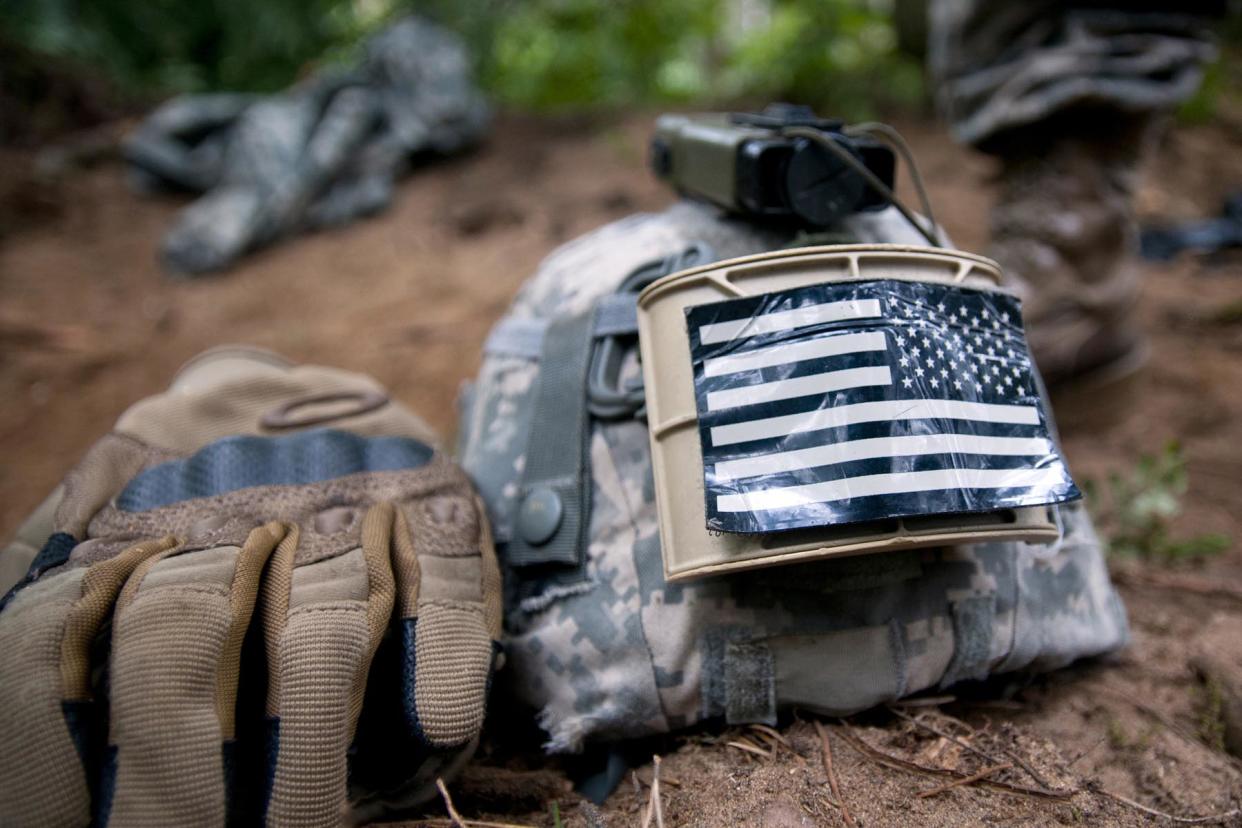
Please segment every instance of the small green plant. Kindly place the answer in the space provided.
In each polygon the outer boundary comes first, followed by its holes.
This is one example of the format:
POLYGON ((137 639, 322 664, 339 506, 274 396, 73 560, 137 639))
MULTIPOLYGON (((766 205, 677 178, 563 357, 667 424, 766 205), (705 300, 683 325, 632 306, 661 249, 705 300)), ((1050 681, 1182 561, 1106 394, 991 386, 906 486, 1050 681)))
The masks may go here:
POLYGON ((1214 323, 1221 325, 1232 325, 1242 323, 1242 300, 1236 300, 1227 302, 1210 313, 1209 319, 1214 323))
POLYGON ((1178 120, 1186 124, 1200 124, 1210 122, 1223 112, 1227 114, 1236 113, 1242 102, 1242 98, 1239 94, 1239 82, 1242 78, 1242 24, 1237 15, 1232 15, 1217 29, 1218 45, 1218 56, 1205 67, 1203 79, 1195 93, 1177 109, 1178 120))
POLYGON ((1110 746, 1115 750, 1122 750, 1129 747, 1132 743, 1129 735, 1118 719, 1114 717, 1110 717, 1106 726, 1106 733, 1110 746))
POLYGON ((1199 706, 1198 729, 1199 736, 1207 745, 1220 752, 1225 752, 1225 725, 1223 709, 1224 705, 1223 693, 1220 684, 1215 678, 1208 677, 1203 687, 1199 706))
POLYGON ((1178 442, 1170 441, 1159 454, 1143 454, 1133 471, 1125 475, 1114 472, 1108 476, 1106 492, 1099 492, 1097 487, 1089 483, 1086 487, 1089 499, 1095 501, 1104 525, 1109 532, 1109 551, 1112 555, 1165 564, 1194 561, 1217 555, 1230 547, 1232 541, 1226 536, 1214 533, 1204 533, 1185 538, 1173 538, 1170 529, 1172 522, 1182 512, 1182 502, 1188 488, 1186 464, 1178 442))
POLYGON ((1112 748, 1119 751, 1134 749, 1141 752, 1150 747, 1151 742, 1157 731, 1155 727, 1150 727, 1135 733, 1129 732, 1119 719, 1111 715, 1106 724, 1106 736, 1112 748))

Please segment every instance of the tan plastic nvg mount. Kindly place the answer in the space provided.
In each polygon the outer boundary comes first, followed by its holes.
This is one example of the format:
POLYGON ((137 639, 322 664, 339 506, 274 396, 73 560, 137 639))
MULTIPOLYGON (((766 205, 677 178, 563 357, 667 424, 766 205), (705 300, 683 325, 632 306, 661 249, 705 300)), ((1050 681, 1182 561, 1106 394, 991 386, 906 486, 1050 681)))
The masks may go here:
POLYGON ((821 283, 884 279, 960 285, 974 289, 1000 292, 1001 272, 997 263, 980 256, 935 248, 898 245, 851 245, 803 248, 732 259, 672 274, 649 285, 638 298, 638 320, 665 578, 672 581, 828 557, 957 544, 1016 540, 1043 542, 1055 540, 1060 532, 1049 509, 1041 506, 973 514, 920 516, 765 534, 730 534, 706 529, 703 467, 685 308, 821 283))

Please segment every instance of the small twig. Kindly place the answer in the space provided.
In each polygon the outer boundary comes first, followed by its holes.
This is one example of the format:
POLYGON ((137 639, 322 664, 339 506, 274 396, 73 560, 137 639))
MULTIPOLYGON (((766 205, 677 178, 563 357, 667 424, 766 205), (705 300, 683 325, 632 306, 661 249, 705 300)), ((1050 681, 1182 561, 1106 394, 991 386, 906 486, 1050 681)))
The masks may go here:
POLYGON ((1067 763, 1066 768, 1071 768, 1079 761, 1097 749, 1108 740, 1108 736, 1106 735, 1099 739, 1096 743, 1080 752, 1072 759, 1067 763))
POLYGON ((935 796, 961 786, 969 785, 983 780, 996 773, 1013 768, 1013 763, 1004 763, 990 766, 971 775, 957 779, 929 790, 919 792, 916 796, 921 799, 935 796))
MULTIPOLYGON (((682 787, 682 782, 675 778, 664 775, 661 778, 661 785, 678 788, 682 787)), ((651 783, 636 773, 633 775, 639 784, 649 788, 651 783)))
MULTIPOLYGON (((1152 816, 1166 819, 1179 824, 1205 824, 1233 819, 1242 815, 1242 809, 1236 809, 1218 814, 1194 817, 1179 817, 1142 804, 1102 788, 1097 787, 1043 790, 987 778, 973 780, 981 785, 1001 790, 1042 798, 1064 800, 1081 793, 1092 793, 1103 796, 1152 816)), ((841 734, 848 744, 864 756, 882 765, 928 775, 950 777, 965 781, 966 775, 949 769, 928 767, 887 753, 872 746, 856 734, 848 723, 841 719, 843 727, 841 734)))
POLYGON ((662 804, 662 798, 660 790, 660 777, 661 759, 657 754, 653 758, 653 779, 651 791, 655 811, 657 828, 664 828, 664 824, 662 804))
POLYGON ((785 747, 799 766, 806 766, 806 760, 794 747, 788 738, 773 728, 763 724, 751 724, 751 728, 764 737, 765 741, 771 746, 773 753, 779 754, 779 747, 785 747))
POLYGON ((1012 760, 1027 773, 1038 786, 1046 790, 1052 790, 1053 788, 1051 784, 1035 770, 1027 760, 1015 751, 1003 746, 1000 748, 1004 754, 1012 760))
POLYGON ((647 805, 643 810, 642 828, 651 828, 652 819, 655 818, 656 828, 663 828, 662 802, 659 787, 660 780, 659 778, 660 760, 659 756, 653 756, 653 776, 647 805))
POLYGON ((761 747, 764 746, 774 754, 779 754, 782 746, 778 741, 769 735, 758 731, 756 734, 756 741, 759 742, 761 747))
POLYGON ((442 778, 437 777, 435 784, 440 793, 449 816, 448 823, 454 828, 532 828, 530 826, 508 823, 501 823, 473 820, 467 821, 456 811, 451 798, 442 778))
POLYGON ((839 804, 843 821, 848 828, 852 828, 855 824, 840 790, 838 779, 835 771, 831 746, 830 738, 827 730, 819 720, 815 720, 814 723, 822 744, 823 763, 834 799, 839 804))
POLYGON ((1027 705, 1012 700, 998 699, 984 699, 986 700, 968 701, 959 702, 960 704, 973 709, 988 709, 1010 711, 1023 711, 1027 709, 1027 705))
POLYGON ((818 799, 823 802, 829 805, 833 808, 839 811, 842 809, 841 805, 837 802, 831 798, 827 796, 821 795, 818 799))
MULTIPOLYGON (((908 715, 899 710, 890 707, 890 711, 904 719, 960 746, 991 762, 995 765, 1000 763, 999 758, 968 743, 925 721, 908 715)), ((1053 790, 1048 782, 1037 773, 1024 758, 1002 745, 1001 750, 1020 767, 1042 788, 1046 790, 1053 790)), ((946 714, 942 714, 946 718, 974 732, 968 724, 946 714)))
POLYGON ((750 724, 751 729, 755 730, 772 738, 784 746, 792 750, 792 745, 785 736, 773 728, 769 726, 761 724, 750 724))
MULTIPOLYGON (((1020 767, 1041 787, 1051 791, 1054 787, 1040 774, 1033 768, 1027 760, 1016 752, 1001 744, 1000 748, 1003 753, 1020 767)), ((939 715, 965 729, 973 734, 978 733, 969 723, 939 710, 939 715)))
POLYGON ((951 695, 942 695, 944 696, 922 697, 915 697, 895 701, 890 704, 890 707, 937 707, 955 702, 957 697, 951 695))
POLYGON ((1093 792, 1100 794, 1120 803, 1148 814, 1182 824, 1200 824, 1220 822, 1242 815, 1242 809, 1236 809, 1218 814, 1194 817, 1181 817, 1147 806, 1102 788, 1093 788, 1093 792))
MULTIPOLYGON (((841 734, 848 744, 861 754, 880 764, 911 772, 953 778, 964 778, 966 774, 945 768, 929 767, 887 753, 872 746, 852 732, 851 726, 842 720, 844 728, 841 734)), ((1079 789, 1043 789, 989 779, 984 779, 979 783, 985 786, 1018 794, 1047 799, 1065 800, 1079 793, 1079 789)))
POLYGON ((770 757, 772 752, 759 747, 748 741, 744 740, 736 740, 734 741, 726 741, 726 745, 732 747, 757 755, 765 757, 770 757))
POLYGON ((463 819, 454 807, 451 797, 442 779, 437 776, 436 785, 441 795, 450 819, 456 828, 467 828, 463 819))
POLYGON ((890 706, 890 712, 911 723, 935 735, 945 739, 987 760, 995 765, 1000 763, 999 758, 931 724, 890 706))

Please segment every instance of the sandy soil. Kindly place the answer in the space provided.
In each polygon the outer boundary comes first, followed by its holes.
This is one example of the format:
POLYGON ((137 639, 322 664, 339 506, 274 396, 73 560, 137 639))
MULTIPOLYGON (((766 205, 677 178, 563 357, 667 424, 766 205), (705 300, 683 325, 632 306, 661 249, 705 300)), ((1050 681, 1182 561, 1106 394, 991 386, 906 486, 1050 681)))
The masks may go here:
MULTIPOLYGON (((1 155, 0 278, 0 533, 5 537, 130 402, 161 389, 182 362, 209 345, 240 341, 271 347, 301 361, 325 362, 373 374, 444 433, 453 431, 455 391, 477 368, 480 343, 519 285, 551 247, 612 218, 666 204, 671 197, 641 169, 650 117, 638 116, 616 121, 563 122, 502 118, 489 146, 473 157, 422 170, 399 189, 395 205, 381 217, 256 254, 227 274, 190 282, 163 276, 154 251, 179 202, 131 195, 119 166, 106 163, 34 191, 12 185, 31 165, 28 154, 1 155)), ((838 825, 845 813, 861 825, 1055 824, 1140 825, 1165 822, 1098 789, 1180 816, 1214 815, 1242 806, 1242 769, 1203 735, 1215 724, 1212 700, 1188 664, 1212 630, 1237 659, 1242 639, 1219 631, 1242 618, 1242 548, 1234 548, 1197 571, 1125 568, 1123 590, 1134 628, 1134 644, 1115 657, 1023 683, 1000 683, 961 691, 953 702, 905 709, 919 724, 885 710, 829 725, 839 795, 827 783, 820 738, 810 720, 792 720, 775 735, 748 730, 711 730, 652 743, 649 752, 663 756, 661 795, 665 825, 838 825), (1054 791, 1040 796, 974 784, 919 798, 950 779, 911 769, 856 744, 899 758, 967 775, 1001 764, 988 780, 1054 791)), ((1068 430, 1066 444, 1075 475, 1097 479, 1133 468, 1137 456, 1178 438, 1187 457, 1191 488, 1173 533, 1221 532, 1242 539, 1242 254, 1216 260, 1147 267, 1141 315, 1154 339, 1155 356, 1138 394, 1118 404, 1112 428, 1068 430)), ((553 800, 566 824, 636 825, 643 819, 654 767, 644 765, 595 814, 567 789, 566 765, 508 739, 493 738, 472 770, 453 789, 466 817, 551 826, 553 800)), ((1144 212, 1178 218, 1213 213, 1226 191, 1242 182, 1242 133, 1220 124, 1172 133, 1151 165, 1139 201, 1144 212)), ((960 247, 979 250, 985 242, 991 163, 952 145, 934 125, 901 124, 919 156, 943 221, 960 247)))

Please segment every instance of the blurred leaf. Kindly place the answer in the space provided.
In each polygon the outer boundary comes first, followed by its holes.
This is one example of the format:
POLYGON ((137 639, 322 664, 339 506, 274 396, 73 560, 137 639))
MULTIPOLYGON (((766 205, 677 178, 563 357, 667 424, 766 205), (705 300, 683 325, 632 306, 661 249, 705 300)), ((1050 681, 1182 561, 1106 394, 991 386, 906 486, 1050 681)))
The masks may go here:
POLYGON ((670 103, 709 106, 735 100, 796 100, 845 118, 868 117, 884 105, 912 103, 922 96, 921 66, 898 52, 890 5, 881 0, 451 0, 214 0, 192 4, 180 0, 3 0, 2 33, 43 53, 69 57, 101 70, 124 90, 157 93, 217 89, 266 91, 284 87, 313 66, 345 58, 362 38, 394 17, 411 11, 436 19, 461 34, 473 52, 482 84, 504 105, 526 109, 580 109, 670 103))
POLYGON ((1188 490, 1189 482, 1185 461, 1178 443, 1172 440, 1157 454, 1145 454, 1140 457, 1133 471, 1125 475, 1115 472, 1109 475, 1104 491, 1091 480, 1086 483, 1084 490, 1108 531, 1110 554, 1166 564, 1200 560, 1221 553, 1230 547, 1232 539, 1220 534, 1202 534, 1183 539, 1170 538, 1170 524, 1182 512, 1182 500, 1188 490))
POLYGON ((4 14, 0 18, 0 34, 46 54, 69 58, 102 71, 120 87, 132 93, 194 91, 210 89, 275 90, 287 85, 306 67, 345 42, 356 42, 384 18, 382 1, 346 2, 339 0, 214 0, 210 2, 184 2, 180 0, 4 0, 4 14))

